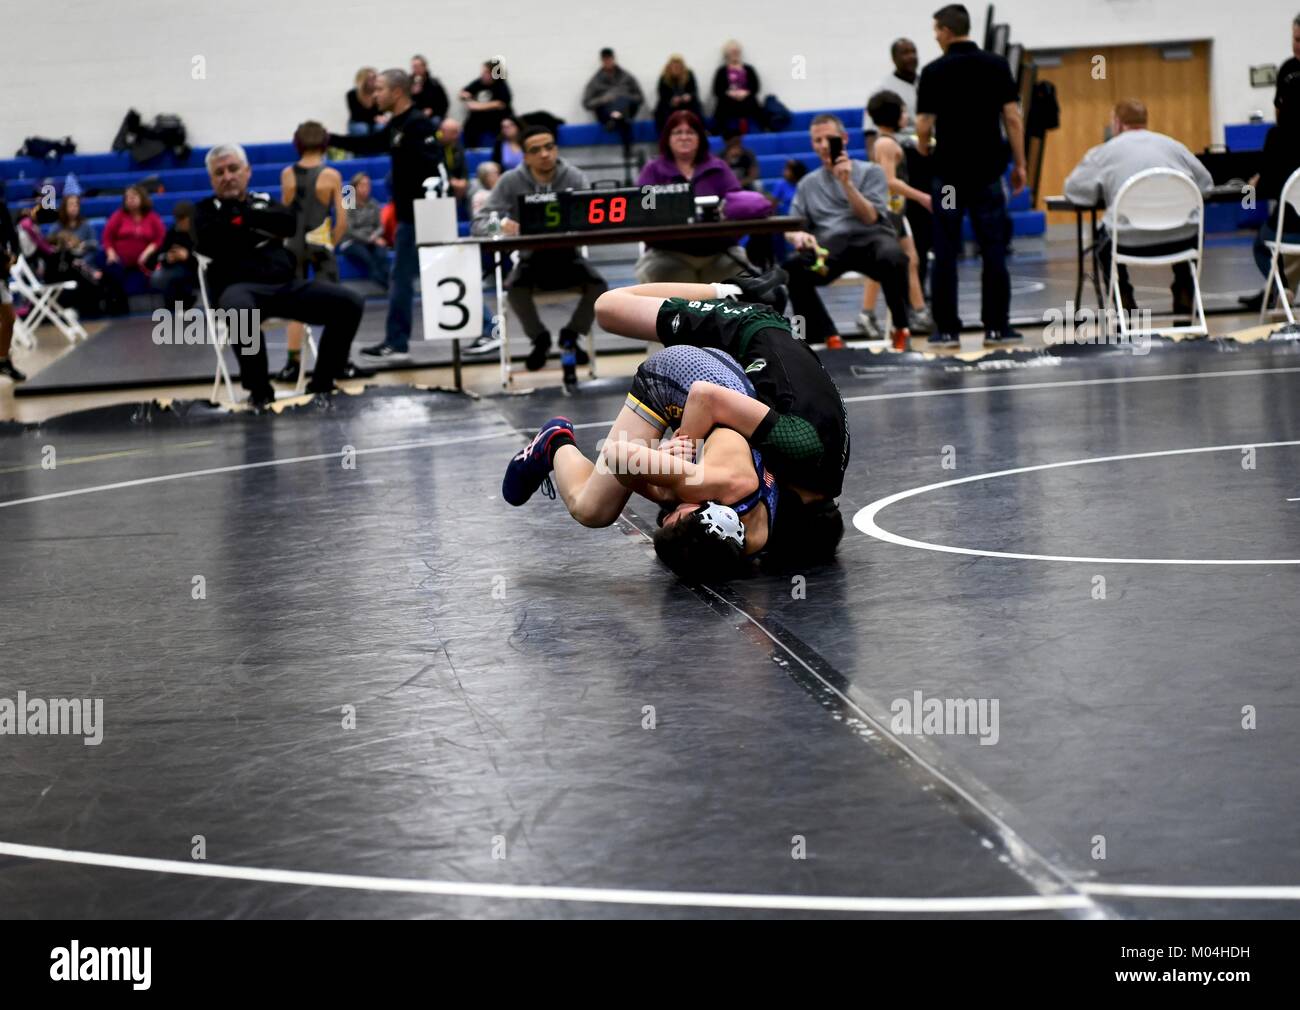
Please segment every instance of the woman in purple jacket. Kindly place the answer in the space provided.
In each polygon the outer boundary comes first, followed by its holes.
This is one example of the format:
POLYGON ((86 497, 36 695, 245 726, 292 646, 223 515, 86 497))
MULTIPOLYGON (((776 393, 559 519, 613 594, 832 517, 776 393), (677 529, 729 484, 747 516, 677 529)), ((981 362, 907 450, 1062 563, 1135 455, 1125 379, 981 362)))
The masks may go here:
MULTIPOLYGON (((637 180, 639 186, 691 182, 696 196, 714 196, 723 197, 742 188, 727 163, 709 151, 707 132, 701 120, 691 112, 680 110, 669 115, 659 141, 660 156, 645 165, 637 180)), ((723 281, 743 271, 753 269, 742 247, 731 237, 648 244, 635 268, 639 283, 674 282, 709 283, 723 281)))

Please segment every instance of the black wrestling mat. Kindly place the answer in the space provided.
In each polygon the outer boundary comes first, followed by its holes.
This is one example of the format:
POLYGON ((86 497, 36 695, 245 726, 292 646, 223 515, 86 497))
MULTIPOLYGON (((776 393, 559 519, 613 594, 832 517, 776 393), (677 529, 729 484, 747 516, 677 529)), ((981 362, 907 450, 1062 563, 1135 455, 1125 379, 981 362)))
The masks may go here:
POLYGON ((634 502, 615 527, 588 531, 542 495, 517 510, 500 501, 502 468, 536 425, 558 411, 573 418, 590 453, 622 402, 620 383, 487 399, 388 388, 261 418, 193 405, 112 408, 0 433, 1 720, 10 701, 6 773, 0 780, 0 904, 11 916, 764 916, 853 915, 1294 917, 1300 895, 1295 798, 1300 789, 1300 729, 1294 609, 1300 575, 1300 356, 1292 345, 1207 346, 1146 355, 1007 356, 997 368, 936 365, 882 371, 855 351, 834 358, 855 438, 842 509, 854 521, 834 566, 691 591, 661 568, 644 537, 654 510, 634 502))

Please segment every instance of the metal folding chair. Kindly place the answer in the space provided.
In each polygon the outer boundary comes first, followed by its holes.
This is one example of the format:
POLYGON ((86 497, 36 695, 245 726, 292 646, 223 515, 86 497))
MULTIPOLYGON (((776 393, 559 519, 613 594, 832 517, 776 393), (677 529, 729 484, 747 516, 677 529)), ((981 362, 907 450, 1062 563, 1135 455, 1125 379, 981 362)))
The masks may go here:
POLYGON ((43 322, 48 321, 63 333, 70 343, 88 339, 88 333, 81 325, 75 312, 60 305, 58 299, 63 292, 75 289, 78 282, 71 280, 45 284, 36 276, 25 256, 20 255, 10 270, 11 290, 28 301, 31 307, 26 319, 20 321, 21 325, 15 327, 21 345, 29 349, 35 345, 35 332, 43 322))
POLYGON ((1178 333, 1208 335, 1199 281, 1203 252, 1204 230, 1204 209, 1202 195, 1195 182, 1186 174, 1173 169, 1161 167, 1144 170, 1129 178, 1120 189, 1113 208, 1112 263, 1106 291, 1107 329, 1111 318, 1117 319, 1122 338, 1145 334, 1178 333), (1181 262, 1191 262, 1194 292, 1193 320, 1191 325, 1137 328, 1130 327, 1120 299, 1119 265, 1144 266, 1170 266, 1181 262), (1195 247, 1169 254, 1143 255, 1139 252, 1120 252, 1120 246, 1127 235, 1142 231, 1165 232, 1195 223, 1197 231, 1195 247), (1111 313, 1112 307, 1120 307, 1120 311, 1111 313))
POLYGON ((1284 227, 1288 209, 1293 209, 1300 215, 1300 168, 1288 178, 1281 191, 1278 203, 1278 223, 1275 239, 1264 243, 1271 253, 1270 271, 1266 282, 1260 316, 1260 323, 1264 322, 1267 316, 1281 311, 1285 314, 1288 324, 1295 325, 1296 321, 1291 304, 1291 292, 1287 290, 1282 260, 1283 256, 1300 254, 1300 243, 1284 241, 1284 227), (1269 304, 1276 292, 1280 307, 1270 309, 1269 304))

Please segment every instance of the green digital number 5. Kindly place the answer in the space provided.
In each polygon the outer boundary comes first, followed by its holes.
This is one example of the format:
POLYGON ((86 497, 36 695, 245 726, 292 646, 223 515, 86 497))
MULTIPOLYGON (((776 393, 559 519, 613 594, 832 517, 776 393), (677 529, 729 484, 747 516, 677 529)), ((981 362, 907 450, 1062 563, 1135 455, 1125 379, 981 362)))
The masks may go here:
POLYGON ((561 222, 560 209, 558 201, 554 201, 546 204, 545 211, 545 223, 548 228, 558 228, 561 222))

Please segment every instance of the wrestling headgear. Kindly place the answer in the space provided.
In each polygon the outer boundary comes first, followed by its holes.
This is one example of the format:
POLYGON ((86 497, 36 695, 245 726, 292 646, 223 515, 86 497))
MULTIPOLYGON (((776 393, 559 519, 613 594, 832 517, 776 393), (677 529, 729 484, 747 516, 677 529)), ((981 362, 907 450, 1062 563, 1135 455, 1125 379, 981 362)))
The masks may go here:
POLYGON ((726 580, 736 574, 743 559, 746 535, 744 526, 737 512, 728 506, 710 500, 669 526, 663 526, 654 534, 654 547, 659 558, 684 580, 694 582, 726 580))

